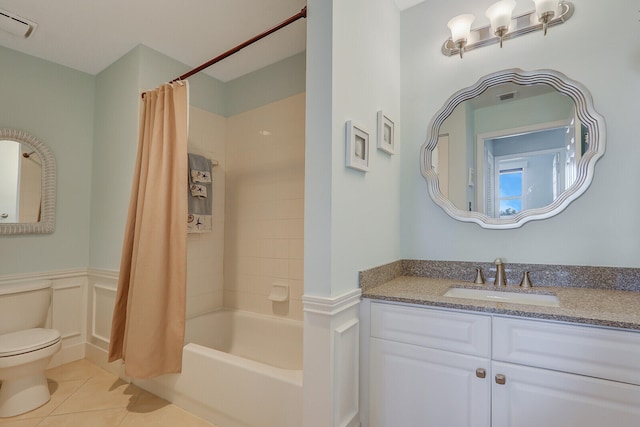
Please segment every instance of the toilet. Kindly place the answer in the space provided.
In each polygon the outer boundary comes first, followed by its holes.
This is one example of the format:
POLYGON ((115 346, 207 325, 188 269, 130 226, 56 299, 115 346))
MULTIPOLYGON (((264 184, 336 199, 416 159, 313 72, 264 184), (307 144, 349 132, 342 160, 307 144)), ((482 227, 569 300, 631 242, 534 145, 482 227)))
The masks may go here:
POLYGON ((61 348, 61 336, 58 330, 44 328, 51 302, 51 285, 49 280, 24 281, 0 285, 0 418, 16 416, 40 407, 50 400, 50 395, 45 370, 54 354, 61 348))

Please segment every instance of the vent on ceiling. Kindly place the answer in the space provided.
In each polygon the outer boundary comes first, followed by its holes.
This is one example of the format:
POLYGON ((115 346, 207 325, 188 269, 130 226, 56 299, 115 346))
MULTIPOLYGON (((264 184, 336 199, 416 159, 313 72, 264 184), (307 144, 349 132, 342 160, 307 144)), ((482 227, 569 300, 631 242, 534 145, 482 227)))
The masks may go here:
POLYGON ((501 101, 505 101, 512 100, 516 98, 517 92, 515 91, 511 91, 513 92, 509 92, 497 95, 497 98, 501 101))
POLYGON ((37 27, 37 23, 21 17, 10 12, 0 9, 0 30, 22 37, 27 38, 32 35, 37 27))

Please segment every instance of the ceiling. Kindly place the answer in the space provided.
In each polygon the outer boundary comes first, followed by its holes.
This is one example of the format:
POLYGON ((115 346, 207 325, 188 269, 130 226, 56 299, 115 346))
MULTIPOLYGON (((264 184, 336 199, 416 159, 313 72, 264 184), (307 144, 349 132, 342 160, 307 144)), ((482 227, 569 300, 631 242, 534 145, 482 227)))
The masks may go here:
MULTIPOLYGON (((161 0, 0 0, 0 8, 38 24, 36 31, 27 40, 0 30, 0 45, 18 51, 94 75, 100 72, 140 43, 191 67, 195 67, 282 22, 301 11, 307 0, 190 0, 186 2, 161 0)), ((225 82, 304 51, 306 47, 306 19, 301 19, 207 69, 205 73, 225 82)), ((401 11, 424 0, 394 0, 401 11)))
MULTIPOLYGON (((191 67, 197 66, 298 13, 306 5, 306 0, 190 0, 186 2, 161 0, 0 0, 0 8, 37 23, 38 27, 31 37, 25 39, 0 30, 0 45, 37 57, 94 75, 101 71, 139 44, 143 44, 191 67)), ((301 19, 208 69, 206 73, 222 81, 230 80, 305 50, 306 42, 306 19, 301 19)))

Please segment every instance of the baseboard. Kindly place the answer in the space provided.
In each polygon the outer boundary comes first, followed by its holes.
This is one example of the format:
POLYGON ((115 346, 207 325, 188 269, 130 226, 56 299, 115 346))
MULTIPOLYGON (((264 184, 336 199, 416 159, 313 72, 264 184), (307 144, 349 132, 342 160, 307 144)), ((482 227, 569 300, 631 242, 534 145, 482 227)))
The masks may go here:
POLYGON ((120 378, 128 381, 127 377, 124 374, 124 366, 121 360, 113 362, 108 362, 108 351, 94 345, 90 343, 86 343, 85 358, 92 363, 120 378))

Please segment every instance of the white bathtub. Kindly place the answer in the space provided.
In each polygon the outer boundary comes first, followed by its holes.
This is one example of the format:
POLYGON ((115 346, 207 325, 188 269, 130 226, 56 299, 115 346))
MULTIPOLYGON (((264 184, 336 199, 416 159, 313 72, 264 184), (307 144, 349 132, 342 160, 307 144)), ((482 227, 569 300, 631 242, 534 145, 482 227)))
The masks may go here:
POLYGON ((302 423, 302 322, 227 309, 223 309, 187 320, 182 373, 162 376, 154 379, 134 382, 144 388, 222 427, 300 427, 302 423))

